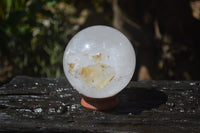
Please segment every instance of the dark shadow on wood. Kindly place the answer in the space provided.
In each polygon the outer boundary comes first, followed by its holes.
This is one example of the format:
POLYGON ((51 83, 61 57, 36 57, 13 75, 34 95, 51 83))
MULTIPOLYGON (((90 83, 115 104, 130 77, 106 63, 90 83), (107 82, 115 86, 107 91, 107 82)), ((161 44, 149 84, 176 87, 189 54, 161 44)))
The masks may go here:
POLYGON ((119 99, 120 101, 118 106, 107 112, 110 113, 118 115, 128 114, 130 113, 135 115, 140 114, 144 111, 149 110, 154 108, 158 108, 161 105, 166 103, 168 99, 168 96, 164 93, 153 88, 149 89, 143 88, 125 88, 119 95, 119 99))

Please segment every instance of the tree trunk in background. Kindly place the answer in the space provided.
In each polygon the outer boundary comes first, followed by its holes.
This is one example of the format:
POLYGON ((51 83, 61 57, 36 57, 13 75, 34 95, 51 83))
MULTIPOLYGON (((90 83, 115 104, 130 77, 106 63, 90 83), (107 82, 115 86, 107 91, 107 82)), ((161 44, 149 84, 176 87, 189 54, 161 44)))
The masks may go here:
POLYGON ((157 0, 113 0, 114 26, 126 35, 130 39, 133 44, 136 51, 137 60, 136 71, 133 79, 194 79, 192 80, 199 79, 200 57, 199 51, 200 49, 200 43, 199 39, 200 35, 200 21, 192 17, 192 14, 189 1, 185 0, 165 0, 161 1, 157 0))

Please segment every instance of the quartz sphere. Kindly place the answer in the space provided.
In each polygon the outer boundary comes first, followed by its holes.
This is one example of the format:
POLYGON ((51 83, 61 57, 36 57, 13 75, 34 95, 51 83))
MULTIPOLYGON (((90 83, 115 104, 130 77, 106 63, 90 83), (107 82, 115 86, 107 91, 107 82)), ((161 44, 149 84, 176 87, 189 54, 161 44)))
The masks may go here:
POLYGON ((81 94, 93 98, 104 98, 113 96, 120 92, 124 87, 128 84, 132 77, 135 69, 136 60, 135 56, 135 52, 131 43, 122 33, 115 29, 107 26, 91 26, 77 33, 69 42, 65 50, 63 60, 63 65, 65 74, 68 80, 73 87, 75 89, 81 94))

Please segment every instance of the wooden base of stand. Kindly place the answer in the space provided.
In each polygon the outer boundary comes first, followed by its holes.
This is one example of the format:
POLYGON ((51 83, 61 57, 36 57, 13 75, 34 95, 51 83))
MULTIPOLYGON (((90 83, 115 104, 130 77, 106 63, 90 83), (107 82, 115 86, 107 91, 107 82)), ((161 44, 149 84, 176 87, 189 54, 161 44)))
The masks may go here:
POLYGON ((83 105, 86 108, 94 110, 108 110, 114 108, 119 102, 119 100, 117 96, 116 95, 111 97, 105 98, 92 98, 82 95, 84 97, 81 100, 82 107, 83 105))

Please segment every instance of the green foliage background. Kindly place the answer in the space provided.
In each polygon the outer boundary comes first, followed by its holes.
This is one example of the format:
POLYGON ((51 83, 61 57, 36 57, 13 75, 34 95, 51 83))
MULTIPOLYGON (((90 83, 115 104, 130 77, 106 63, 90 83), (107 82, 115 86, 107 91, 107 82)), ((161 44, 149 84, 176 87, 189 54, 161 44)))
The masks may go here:
POLYGON ((1 0, 0 3, 0 70, 0 82, 4 82, 16 75, 44 76, 49 77, 58 77, 64 75, 62 65, 62 60, 63 54, 66 44, 69 40, 81 27, 86 21, 88 16, 93 12, 93 14, 101 11, 101 5, 104 1, 97 1, 89 0, 91 1, 70 0, 72 1, 56 0, 1 0))

